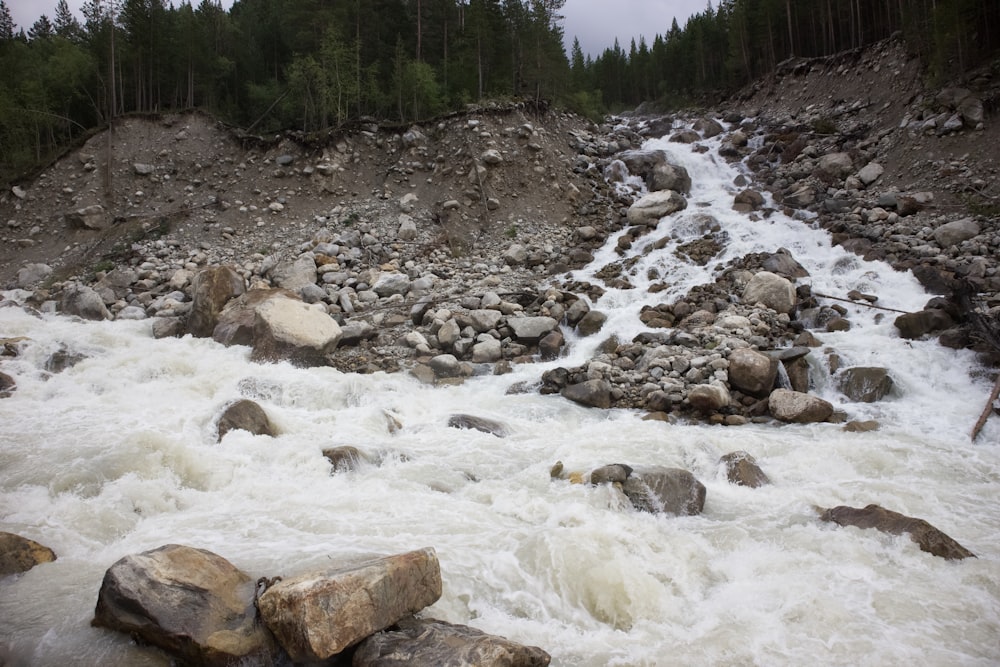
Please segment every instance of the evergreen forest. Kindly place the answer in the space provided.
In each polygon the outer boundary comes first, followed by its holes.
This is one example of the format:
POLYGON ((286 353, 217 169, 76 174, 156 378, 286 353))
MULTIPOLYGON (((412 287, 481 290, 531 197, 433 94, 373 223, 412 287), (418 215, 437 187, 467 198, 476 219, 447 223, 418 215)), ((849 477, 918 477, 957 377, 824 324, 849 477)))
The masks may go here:
POLYGON ((665 108, 716 101, 789 59, 826 56, 899 34, 925 67, 929 83, 942 83, 992 58, 1000 46, 1000 3, 996 0, 721 0, 681 23, 665 15, 663 29, 650 43, 641 38, 624 47, 616 41, 597 55, 584 55, 577 40, 566 53, 561 13, 567 0, 237 0, 227 11, 215 0, 169 2, 165 0, 87 0, 78 18, 62 0, 30 26, 15 26, 5 1, 0 0, 0 182, 9 183, 58 154, 70 143, 126 114, 202 108, 231 124, 259 134, 287 129, 318 132, 368 119, 402 124, 426 119, 485 100, 543 99, 596 119, 605 113, 653 101, 665 108))

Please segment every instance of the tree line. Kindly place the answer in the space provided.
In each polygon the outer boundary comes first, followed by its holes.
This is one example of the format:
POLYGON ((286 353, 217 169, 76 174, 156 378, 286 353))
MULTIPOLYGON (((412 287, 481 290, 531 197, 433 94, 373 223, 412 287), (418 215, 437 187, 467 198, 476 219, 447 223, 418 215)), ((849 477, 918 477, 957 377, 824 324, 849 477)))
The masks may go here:
POLYGON ((489 98, 544 98, 596 119, 606 112, 656 100, 665 107, 719 98, 776 67, 787 58, 821 56, 859 47, 899 33, 913 53, 922 58, 931 79, 943 79, 980 63, 1000 47, 1000 3, 995 0, 724 0, 691 17, 682 28, 676 19, 650 42, 633 40, 626 51, 617 41, 595 57, 584 55, 577 40, 566 55, 560 14, 566 0, 238 0, 226 11, 217 0, 183 0, 176 6, 166 0, 87 0, 78 19, 63 0, 28 28, 15 26, 4 0, 0 0, 0 181, 7 182, 48 159, 74 138, 123 114, 203 108, 234 125, 262 133, 293 127, 309 133, 369 118, 406 124, 489 98))

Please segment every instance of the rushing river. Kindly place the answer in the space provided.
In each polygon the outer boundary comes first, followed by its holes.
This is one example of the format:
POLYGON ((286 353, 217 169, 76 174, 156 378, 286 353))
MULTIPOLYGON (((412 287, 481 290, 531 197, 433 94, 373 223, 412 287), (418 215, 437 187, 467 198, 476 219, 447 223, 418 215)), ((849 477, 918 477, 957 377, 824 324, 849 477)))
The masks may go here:
MULTIPOLYGON (((555 396, 504 393, 514 382, 536 380, 545 367, 583 363, 596 341, 575 341, 568 360, 517 367, 512 375, 473 378, 461 386, 429 387, 404 374, 348 375, 334 370, 250 363, 248 349, 191 338, 153 340, 148 322, 88 322, 0 307, 0 336, 30 338, 21 357, 3 359, 0 369, 17 379, 17 391, 0 402, 0 527, 51 546, 59 560, 0 581, 0 644, 8 645, 11 665, 165 665, 160 653, 134 646, 126 636, 89 627, 104 571, 120 557, 173 542, 209 549, 255 577, 293 574, 360 553, 396 553, 432 545, 440 558, 445 593, 427 614, 544 648, 556 666, 763 665, 995 665, 1000 663, 1000 417, 994 417, 974 444, 969 437, 991 384, 971 353, 897 337, 890 317, 850 305, 851 331, 817 334, 850 365, 887 366, 897 384, 894 395, 876 404, 847 403, 824 374, 821 348, 813 353, 813 390, 856 419, 877 419, 881 430, 847 434, 836 424, 711 426, 643 421, 639 412, 587 409, 555 396), (623 508, 607 489, 549 480, 555 461, 582 472, 607 463, 687 467, 708 487, 705 512, 695 518, 654 515, 623 508), (813 506, 874 504, 928 520, 979 556, 953 563, 920 551, 908 538, 821 523, 813 506), (227 403, 241 396, 259 401, 281 433, 276 439, 235 431, 216 444, 214 421, 227 403), (752 453, 774 484, 756 490, 728 484, 719 456, 740 449, 752 453), (322 448, 353 444, 382 462, 332 476, 322 448), (460 411, 504 422, 511 432, 507 438, 447 427, 448 416, 460 411), (46 360, 63 345, 85 359, 57 375, 44 371, 46 360)), ((694 182, 689 206, 631 249, 644 256, 633 270, 634 291, 609 290, 594 306, 610 315, 603 333, 628 339, 643 330, 637 316, 642 304, 674 299, 692 285, 711 281, 714 268, 744 254, 787 248, 809 271, 814 291, 837 296, 854 289, 879 295, 879 305, 916 311, 929 299, 912 277, 842 252, 810 224, 777 215, 758 223, 730 210, 738 168, 683 145, 649 141, 688 169, 694 182), (723 255, 705 267, 683 264, 668 246, 645 254, 645 245, 673 231, 679 244, 698 236, 692 215, 714 214, 730 237, 723 255), (647 294, 644 281, 654 267, 674 286, 668 294, 647 294)), ((617 257, 614 237, 580 279, 617 257)))

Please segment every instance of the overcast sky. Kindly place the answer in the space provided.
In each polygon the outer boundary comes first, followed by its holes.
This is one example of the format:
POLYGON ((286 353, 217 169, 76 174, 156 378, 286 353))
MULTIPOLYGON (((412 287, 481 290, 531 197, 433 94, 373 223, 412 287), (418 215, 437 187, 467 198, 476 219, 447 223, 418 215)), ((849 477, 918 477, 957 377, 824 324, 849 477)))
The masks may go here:
MULTIPOLYGON (((584 53, 593 56, 599 55, 605 48, 613 45, 616 37, 623 48, 627 50, 633 37, 638 41, 640 36, 645 36, 649 44, 657 34, 666 34, 675 16, 682 28, 688 17, 707 8, 707 0, 567 0, 562 13, 565 17, 563 25, 567 38, 567 44, 571 44, 574 36, 579 38, 584 53)), ((53 19, 58 0, 5 0, 18 27, 27 31, 42 13, 53 19)), ((68 0, 68 4, 78 18, 82 19, 79 9, 85 0, 68 0)), ((233 0, 223 0, 223 6, 229 8, 233 0)), ((180 0, 173 0, 175 6, 180 4, 180 0)), ((201 0, 194 0, 195 6, 201 0)))

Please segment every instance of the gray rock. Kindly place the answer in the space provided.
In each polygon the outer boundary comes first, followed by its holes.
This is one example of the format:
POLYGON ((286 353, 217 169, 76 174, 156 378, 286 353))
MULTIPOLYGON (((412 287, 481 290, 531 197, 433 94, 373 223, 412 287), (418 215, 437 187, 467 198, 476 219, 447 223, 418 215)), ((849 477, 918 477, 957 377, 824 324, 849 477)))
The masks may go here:
POLYGON ((470 311, 469 315, 473 328, 479 333, 487 332, 498 327, 504 315, 498 310, 488 309, 477 309, 470 311))
POLYGON ((737 210, 747 212, 751 210, 758 210, 764 205, 765 200, 762 194, 754 190, 746 189, 738 193, 734 199, 734 208, 737 210))
POLYGON ((332 319, 321 304, 310 305, 279 293, 267 299, 254 310, 252 359, 256 361, 270 361, 287 360, 301 366, 318 366, 325 365, 339 342, 342 332, 336 321, 332 319))
POLYGON ((770 484, 770 480, 751 455, 744 451, 735 451, 722 456, 719 462, 725 465, 729 482, 737 485, 757 488, 770 484))
POLYGON ((943 310, 934 308, 901 315, 894 320, 894 325, 903 339, 917 339, 929 333, 946 330, 954 325, 952 318, 943 310))
POLYGON ((648 190, 652 192, 669 190, 682 194, 689 194, 691 187, 691 179, 685 167, 674 165, 664 161, 654 166, 645 178, 648 190))
POLYGON ((577 325, 577 331, 582 336, 589 336, 599 332, 603 327, 607 319, 607 315, 599 311, 593 310, 589 310, 579 321, 577 325))
POLYGON ((142 163, 133 163, 133 169, 135 174, 141 176, 147 176, 152 174, 155 170, 155 166, 150 164, 142 163))
POLYGON ((323 455, 332 465, 332 472, 348 472, 356 469, 363 463, 371 462, 367 456, 362 453, 357 447, 351 446, 339 446, 337 447, 327 448, 322 451, 323 455))
POLYGON ((277 656, 277 650, 266 630, 257 623, 254 603, 255 585, 250 577, 219 556, 204 550, 173 544, 149 551, 124 557, 108 568, 100 589, 92 625, 119 631, 166 650, 185 664, 220 666, 245 662, 251 664, 270 664, 277 656))
POLYGON ((517 341, 524 343, 534 344, 550 332, 554 330, 558 327, 558 322, 553 318, 545 316, 529 316, 525 317, 508 317, 507 324, 511 329, 517 341))
POLYGON ((429 364, 436 377, 441 378, 453 378, 463 376, 463 371, 462 366, 458 359, 452 354, 442 354, 434 357, 430 360, 429 364))
POLYGON ((946 559, 962 559, 976 556, 956 541, 924 520, 910 517, 873 504, 862 508, 839 506, 821 512, 821 520, 836 523, 841 526, 853 526, 864 529, 871 528, 894 535, 908 534, 912 541, 917 543, 921 550, 946 559))
POLYGON ((616 483, 620 484, 624 483, 633 471, 633 467, 623 464, 609 464, 593 470, 590 474, 590 483, 594 485, 598 485, 606 483, 612 484, 616 483))
POLYGON ((561 395, 569 400, 585 406, 606 409, 612 406, 611 384, 605 380, 592 379, 581 383, 571 384, 562 389, 561 395))
POLYGON ((384 298, 396 294, 404 295, 410 290, 411 281, 405 273, 391 272, 380 274, 372 289, 379 297, 384 298))
POLYGON ((53 270, 51 266, 43 263, 30 263, 19 269, 17 273, 16 284, 19 289, 30 289, 40 284, 52 274, 53 270))
POLYGON ((773 416, 782 421, 796 423, 810 423, 827 421, 833 413, 833 405, 823 399, 806 393, 783 389, 775 389, 768 398, 768 409, 773 416))
POLYGON ((60 310, 69 315, 75 315, 88 320, 106 320, 111 319, 111 315, 100 295, 91 287, 80 285, 73 285, 63 291, 60 303, 60 310))
POLYGON ((7 398, 11 396, 16 388, 16 382, 13 377, 0 371, 0 398, 7 398))
POLYGON ((779 313, 788 313, 792 311, 797 302, 794 286, 789 280, 768 271, 761 271, 754 275, 745 288, 742 296, 743 302, 749 305, 760 303, 779 313))
POLYGON ((634 471, 623 484, 623 491, 637 510, 655 513, 669 513, 679 515, 698 515, 703 511, 706 497, 706 488, 688 471, 680 468, 654 467, 634 471))
POLYGON ((227 266, 217 266, 201 270, 193 277, 191 290, 192 304, 188 317, 188 328, 194 337, 210 337, 218 323, 220 314, 227 303, 232 299, 245 293, 246 289, 244 280, 236 270, 227 266))
POLYGON ((264 410, 254 401, 247 399, 241 399, 228 406, 218 420, 217 431, 217 440, 221 441, 230 430, 244 430, 256 435, 275 436, 275 431, 264 410))
POLYGON ((550 656, 538 647, 520 645, 501 637, 486 634, 476 629, 433 619, 406 618, 389 630, 375 634, 360 643, 352 658, 352 667, 412 667, 418 665, 435 665, 459 667, 544 667, 550 663, 550 656))
POLYGON ((692 387, 688 394, 688 401, 692 409, 705 413, 711 413, 716 412, 728 406, 732 400, 728 390, 725 386, 717 384, 699 384, 692 387))
POLYGON ((440 568, 434 549, 427 548, 401 554, 305 574, 280 581, 267 589, 258 602, 261 617, 294 663, 306 663, 324 661, 373 634, 387 628, 438 600, 443 592, 440 568))
POLYGON ((816 194, 814 189, 810 185, 802 183, 791 187, 784 193, 782 201, 785 205, 795 208, 805 208, 815 203, 816 199, 816 194))
POLYGON ((760 397, 768 396, 774 386, 778 368, 778 361, 760 352, 747 348, 740 348, 733 351, 729 357, 728 377, 731 385, 735 388, 749 395, 760 397))
MULTIPOLYGON (((40 564, 56 561, 56 554, 49 548, 35 541, 13 533, 0 531, 0 578, 27 571, 40 564)), ((0 390, 2 390, 2 383, 0 383, 0 390)))
POLYGON ((488 340, 478 342, 472 346, 471 361, 474 363, 490 363, 498 361, 502 358, 502 351, 501 342, 493 337, 488 340))
POLYGON ((936 228, 933 232, 934 239, 941 248, 947 248, 958 244, 966 240, 973 238, 981 232, 979 224, 971 218, 964 218, 959 220, 953 221, 942 225, 936 228))
POLYGON ((278 287, 283 288, 298 294, 306 285, 315 284, 317 280, 317 274, 315 260, 309 253, 298 257, 292 261, 281 261, 271 270, 271 277, 274 284, 278 287))
POLYGON ((100 230, 105 229, 110 226, 111 221, 104 208, 98 204, 88 206, 78 209, 70 213, 66 214, 66 218, 69 223, 74 226, 92 230, 100 230))
POLYGON ((875 182, 884 172, 884 168, 879 164, 875 162, 871 162, 861 169, 858 173, 858 177, 864 185, 868 186, 875 182))
POLYGON ((448 426, 453 428, 477 430, 486 433, 494 435, 502 438, 508 436, 508 428, 500 422, 484 418, 466 414, 454 414, 449 417, 448 426))
POLYGON ((411 241, 417 238, 417 229, 415 221, 411 216, 404 214, 400 214, 399 219, 399 227, 397 233, 397 238, 402 241, 411 241))
POLYGON ((523 246, 515 243, 508 247, 503 256, 504 261, 508 264, 517 266, 522 265, 527 261, 528 255, 527 249, 523 246))
POLYGON ((854 165, 851 157, 848 153, 840 152, 825 155, 820 158, 818 164, 819 169, 829 175, 836 178, 842 179, 851 174, 854 170, 854 165))
POLYGON ((894 383, 886 368, 872 367, 852 367, 843 370, 838 377, 838 387, 841 392, 853 401, 870 403, 878 401, 885 397, 892 390, 894 383))
POLYGON ((649 193, 630 206, 627 213, 628 223, 636 225, 656 226, 662 217, 687 208, 687 200, 678 193, 670 190, 649 193))
POLYGON ((450 349, 461 336, 460 326, 457 321, 453 319, 448 319, 437 332, 438 342, 446 349, 450 349))

